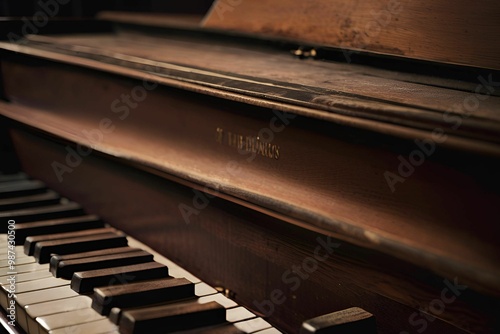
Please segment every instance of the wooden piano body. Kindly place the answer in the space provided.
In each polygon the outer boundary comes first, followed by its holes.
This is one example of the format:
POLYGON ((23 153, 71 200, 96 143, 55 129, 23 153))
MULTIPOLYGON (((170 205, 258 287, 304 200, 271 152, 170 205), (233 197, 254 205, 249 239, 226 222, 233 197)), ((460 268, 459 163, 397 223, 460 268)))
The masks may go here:
MULTIPOLYGON (((500 249, 498 245, 500 196, 500 86, 498 44, 484 45, 491 34, 479 41, 477 34, 466 40, 482 46, 453 56, 453 43, 434 54, 422 46, 412 54, 380 55, 394 36, 377 35, 377 42, 330 48, 324 40, 288 32, 286 24, 276 25, 272 11, 248 31, 223 35, 219 29, 236 26, 259 2, 218 1, 203 29, 135 15, 107 13, 99 22, 53 22, 56 31, 83 30, 72 34, 31 35, 20 41, 0 43, 4 101, 0 102, 2 149, 16 158, 2 160, 2 170, 21 169, 68 197, 85 205, 86 209, 172 259, 211 284, 228 290, 235 300, 265 317, 284 332, 296 332, 305 319, 355 306, 376 315, 378 333, 494 333, 500 331, 500 249), (250 35, 255 32, 272 34, 270 40, 250 35), (347 53, 353 62, 337 61, 347 53)), ((499 15, 498 6, 492 3, 490 23, 499 15)), ((355 2, 367 12, 379 9, 355 2)), ((473 21, 488 10, 476 10, 473 21)), ((321 7, 298 8, 299 13, 321 7)), ((384 26, 381 32, 399 30, 384 26)), ((307 33, 308 24, 298 20, 307 33)), ((4 32, 14 27, 6 22, 4 32)))

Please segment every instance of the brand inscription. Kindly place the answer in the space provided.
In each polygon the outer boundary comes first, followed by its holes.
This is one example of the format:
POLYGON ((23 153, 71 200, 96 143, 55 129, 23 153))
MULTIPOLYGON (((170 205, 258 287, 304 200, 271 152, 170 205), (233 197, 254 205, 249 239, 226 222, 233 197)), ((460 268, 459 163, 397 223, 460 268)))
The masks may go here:
POLYGON ((243 153, 247 152, 269 158, 278 160, 280 156, 280 146, 263 140, 258 136, 251 136, 238 134, 233 132, 227 131, 221 128, 216 128, 216 141, 218 144, 225 145, 232 147, 243 153))

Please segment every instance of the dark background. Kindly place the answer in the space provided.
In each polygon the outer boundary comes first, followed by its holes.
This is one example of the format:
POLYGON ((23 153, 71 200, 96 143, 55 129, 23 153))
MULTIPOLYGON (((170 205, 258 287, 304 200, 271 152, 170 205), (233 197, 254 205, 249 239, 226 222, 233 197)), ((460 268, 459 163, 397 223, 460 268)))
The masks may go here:
POLYGON ((71 0, 67 3, 62 0, 65 4, 60 4, 55 0, 0 0, 0 16, 20 17, 25 16, 31 16, 38 11, 43 10, 42 5, 57 2, 59 5, 59 12, 54 16, 65 17, 94 17, 97 12, 106 10, 121 11, 149 12, 168 13, 181 13, 204 14, 209 8, 213 0, 129 0, 71 0))

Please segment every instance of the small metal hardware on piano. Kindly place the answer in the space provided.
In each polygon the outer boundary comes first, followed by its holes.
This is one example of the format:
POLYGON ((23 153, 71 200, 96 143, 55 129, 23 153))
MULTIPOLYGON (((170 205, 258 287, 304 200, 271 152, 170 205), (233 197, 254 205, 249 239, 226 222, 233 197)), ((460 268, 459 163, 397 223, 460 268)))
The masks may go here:
POLYGON ((75 0, 46 0, 22 12, 23 5, 8 1, 0 6, 0 320, 7 333, 210 333, 455 334, 500 332, 500 44, 496 42, 500 28, 500 2, 372 0, 296 0, 190 0, 180 3, 118 1, 100 4, 75 0))

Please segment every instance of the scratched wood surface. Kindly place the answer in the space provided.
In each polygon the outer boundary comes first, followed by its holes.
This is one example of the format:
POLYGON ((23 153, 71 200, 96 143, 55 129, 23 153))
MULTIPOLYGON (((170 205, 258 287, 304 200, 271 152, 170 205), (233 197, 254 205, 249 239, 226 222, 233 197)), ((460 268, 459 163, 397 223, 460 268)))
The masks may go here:
POLYGON ((219 126, 231 132, 256 136, 261 129, 268 127, 274 113, 270 110, 164 87, 154 89, 123 121, 110 110, 110 104, 124 92, 131 92, 138 82, 105 76, 101 73, 64 66, 26 66, 10 63, 4 67, 6 89, 14 104, 1 104, 1 114, 72 141, 94 146, 95 150, 136 161, 185 180, 219 190, 218 195, 228 194, 235 200, 304 227, 339 237, 362 246, 391 254, 448 276, 458 275, 477 290, 500 295, 499 247, 496 240, 500 228, 496 222, 500 198, 498 192, 500 181, 495 173, 499 164, 498 159, 443 150, 431 156, 391 192, 384 175, 387 170, 398 174, 399 154, 405 157, 416 148, 414 141, 399 141, 395 138, 299 117, 274 136, 273 142, 281 146, 280 160, 259 157, 253 159, 226 145, 219 145, 215 140, 215 131, 219 126), (79 129, 93 129, 104 116, 116 120, 116 131, 105 135, 98 143, 91 142, 79 129), (228 172, 228 161, 236 162, 239 170, 237 175, 228 172), (471 166, 464 161, 475 161, 471 166))
MULTIPOLYGON (((34 177, 41 179, 54 189, 85 206, 89 212, 98 214, 114 227, 121 229, 183 266, 212 285, 228 288, 236 294, 236 300, 257 312, 271 311, 269 306, 255 306, 270 298, 271 290, 280 289, 286 298, 282 304, 275 304, 268 320, 290 333, 297 333, 302 321, 316 316, 354 306, 361 307, 376 315, 379 334, 398 333, 402 331, 414 332, 426 326, 426 333, 438 334, 492 333, 498 326, 496 318, 499 301, 476 294, 470 287, 465 289, 462 277, 457 278, 459 298, 448 304, 443 312, 435 315, 436 319, 422 322, 423 316, 412 318, 419 323, 410 322, 409 317, 420 309, 428 309, 431 302, 441 297, 442 290, 448 287, 443 279, 405 261, 370 250, 360 248, 341 240, 331 239, 337 248, 321 248, 321 256, 333 249, 328 259, 323 262, 294 288, 298 275, 290 274, 283 280, 284 273, 294 265, 301 265, 305 258, 313 256, 319 238, 326 242, 327 238, 323 235, 299 228, 255 211, 218 198, 213 198, 205 209, 186 224, 178 208, 179 203, 191 203, 194 192, 189 188, 143 171, 141 166, 92 154, 61 183, 51 168, 52 161, 64 161, 66 142, 55 142, 49 137, 41 136, 14 125, 12 137, 24 170, 34 177)), ((447 299, 454 295, 447 290, 447 299)))
MULTIPOLYGON (((500 115, 497 111, 500 104, 500 91, 497 87, 496 76, 486 73, 482 80, 467 82, 372 68, 367 66, 341 63, 296 59, 289 52, 265 47, 239 45, 198 38, 180 38, 175 36, 156 37, 141 33, 126 31, 118 34, 101 34, 57 36, 31 36, 25 53, 48 52, 45 56, 62 59, 68 56, 77 56, 71 62, 78 62, 84 59, 99 60, 102 66, 117 65, 124 67, 142 66, 154 71, 182 70, 187 76, 184 80, 176 74, 170 77, 184 82, 188 81, 222 90, 225 97, 229 91, 245 95, 329 111, 323 113, 309 112, 308 116, 326 119, 337 116, 349 118, 349 122, 376 121, 372 129, 413 138, 422 136, 411 131, 426 129, 429 133, 437 127, 445 128, 448 133, 460 137, 457 143, 452 136, 444 144, 481 149, 489 152, 498 151, 498 146, 491 146, 491 142, 497 142, 500 131, 500 115), (477 100, 472 111, 463 105, 479 87, 481 101, 477 100), (211 76, 215 81, 210 83, 195 79, 194 75, 211 76), (259 85, 254 92, 248 87, 257 81, 259 85), (471 139, 481 139, 480 143, 470 142, 471 139)), ((3 46, 21 51, 24 46, 3 46)))
POLYGON ((246 32, 261 35, 287 38, 304 41, 305 44, 318 44, 341 48, 367 51, 413 58, 497 69, 500 69, 500 45, 497 41, 500 28, 500 2, 493 0, 487 0, 472 2, 465 0, 454 1, 446 0, 426 0, 422 1, 390 0, 362 1, 326 0, 305 1, 279 0, 270 2, 261 0, 218 0, 212 7, 204 22, 205 27, 246 32))
MULTIPOLYGON (((474 139, 489 143, 498 151, 498 97, 496 92, 480 103, 476 113, 466 118, 462 108, 455 106, 473 93, 477 82, 451 82, 424 76, 372 69, 362 66, 295 59, 287 53, 196 40, 154 37, 127 31, 116 34, 82 35, 51 37, 35 35, 27 45, 1 45, 6 49, 51 60, 51 62, 3 59, 6 93, 13 103, 1 103, 1 114, 70 141, 91 145, 80 129, 93 129, 104 116, 109 117, 110 103, 122 93, 129 92, 141 82, 123 76, 141 79, 150 74, 164 86, 151 93, 134 112, 135 116, 123 123, 94 148, 99 151, 161 173, 165 176, 201 189, 206 185, 219 190, 219 196, 261 212, 251 221, 235 219, 244 224, 264 224, 266 215, 390 256, 398 265, 404 263, 418 266, 416 276, 432 273, 452 279, 456 276, 474 291, 498 297, 500 289, 498 261, 500 250, 496 239, 499 229, 496 219, 499 205, 498 158, 467 152, 465 142, 474 139), (234 151, 214 143, 214 129, 222 125, 242 133, 255 133, 270 124, 271 108, 284 108, 303 116, 276 137, 287 153, 279 161, 259 160, 244 164, 241 177, 233 179, 224 173, 227 161, 235 158, 234 151), (449 150, 445 149, 429 158, 394 194, 390 192, 383 176, 384 171, 397 169, 398 155, 408 155, 415 147, 411 130, 434 128, 449 109, 465 122, 455 135, 465 141, 449 150), (359 119, 403 127, 403 132, 387 132, 385 126, 359 131, 359 119), (264 88, 256 98, 248 88, 256 82, 264 88), (349 120, 343 123, 333 117, 342 111, 349 120), (299 94, 280 96, 279 87, 299 94), (320 99, 304 100, 310 92, 319 94, 320 99), (215 82, 199 80, 202 73, 205 79, 217 78, 215 82)), ((403 293, 420 283, 379 278, 376 282, 356 281, 355 286, 369 287, 366 295, 348 283, 355 277, 376 277, 377 267, 340 278, 336 275, 350 270, 348 265, 335 272, 333 265, 321 280, 310 283, 319 286, 331 281, 329 297, 341 296, 343 291, 336 286, 345 286, 347 293, 337 305, 343 307, 352 301, 369 300, 370 311, 376 307, 379 296, 416 308, 425 306, 440 293, 438 288, 418 296, 403 293)), ((232 241, 259 254, 247 269, 268 268, 278 285, 284 268, 306 256, 303 248, 296 250, 306 232, 278 222, 282 229, 298 231, 288 245, 282 246, 283 233, 265 245, 258 243, 260 233, 224 231, 216 222, 223 220, 219 214, 201 218, 201 223, 214 235, 229 233, 232 241), (267 259, 273 247, 281 253, 270 260, 281 263, 281 267, 270 267, 260 259, 267 259), (288 257, 288 249, 296 255, 288 257)), ((469 305, 454 304, 442 318, 465 330, 486 331, 496 326, 480 295, 474 305, 480 308, 470 314, 469 305)), ((24 144, 24 165, 38 175, 37 155, 30 156, 34 143, 24 144)), ((185 260, 198 272, 211 271, 208 264, 198 262, 201 254, 196 252, 185 260)), ((161 248, 163 237, 153 232, 163 228, 161 217, 156 226, 143 232, 161 248)), ((328 305, 325 295, 300 293, 309 306, 321 298, 328 305)), ((249 277, 228 274, 220 262, 218 274, 242 282, 249 277)), ((254 291, 263 299, 268 292, 260 285, 245 296, 250 303, 254 291)), ((49 159, 44 165, 53 186, 58 187, 49 159)), ((205 241, 202 237, 193 242, 192 235, 181 239, 193 248, 205 241)), ((290 299, 290 305, 276 312, 281 315, 292 312, 297 303, 290 299)), ((126 229, 131 232, 140 224, 135 219, 126 229)), ((401 312, 393 303, 389 308, 401 316, 401 312)), ((105 195, 95 206, 107 204, 105 195)), ((90 178, 86 177, 78 181, 82 187, 90 178)), ((176 211, 179 201, 168 204, 176 211)), ((219 255, 232 247, 221 246, 219 255)), ((91 176, 92 183, 106 184, 91 176)), ((191 192, 181 200, 192 200, 191 192)), ((92 197, 76 191, 75 196, 92 197)), ((204 249, 217 246, 211 241, 204 249)), ((243 257, 229 259, 232 264, 243 257)))

